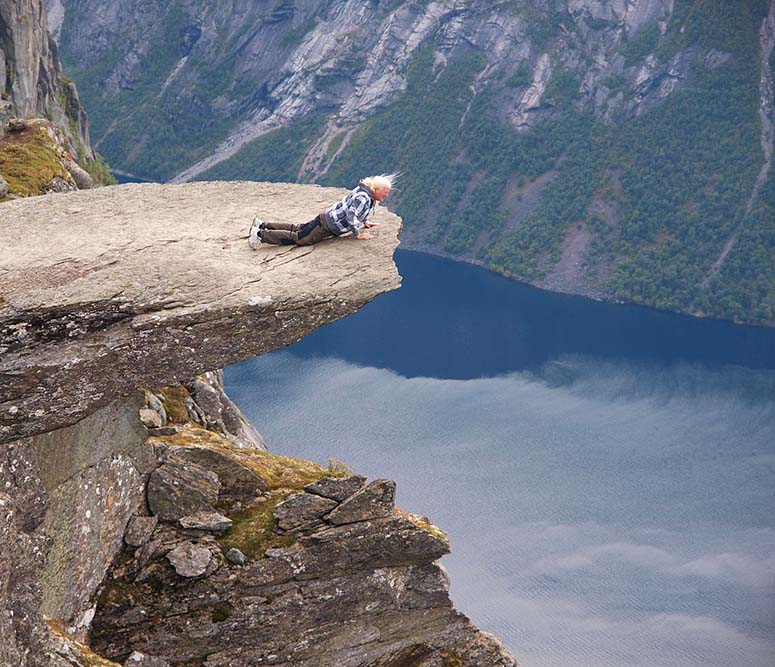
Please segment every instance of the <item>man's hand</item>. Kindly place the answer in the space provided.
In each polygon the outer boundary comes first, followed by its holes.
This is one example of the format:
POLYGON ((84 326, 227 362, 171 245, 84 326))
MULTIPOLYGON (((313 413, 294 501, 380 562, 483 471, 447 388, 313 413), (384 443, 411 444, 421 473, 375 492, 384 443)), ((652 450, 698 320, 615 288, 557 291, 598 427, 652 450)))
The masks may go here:
POLYGON ((372 234, 364 231, 359 234, 356 238, 356 239, 361 240, 369 240, 373 238, 372 234))
POLYGON ((366 222, 365 224, 364 222, 364 227, 369 228, 377 226, 378 226, 382 223, 374 222, 366 222))

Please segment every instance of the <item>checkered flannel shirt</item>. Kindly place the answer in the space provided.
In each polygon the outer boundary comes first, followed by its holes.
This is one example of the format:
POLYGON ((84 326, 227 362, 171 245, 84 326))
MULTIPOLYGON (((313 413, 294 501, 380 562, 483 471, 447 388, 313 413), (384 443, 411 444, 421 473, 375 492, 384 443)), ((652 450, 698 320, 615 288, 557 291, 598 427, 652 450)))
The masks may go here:
POLYGON ((370 212, 374 205, 375 200, 371 191, 367 186, 360 184, 352 190, 340 201, 327 209, 326 213, 329 229, 338 236, 350 232, 357 237, 370 212))

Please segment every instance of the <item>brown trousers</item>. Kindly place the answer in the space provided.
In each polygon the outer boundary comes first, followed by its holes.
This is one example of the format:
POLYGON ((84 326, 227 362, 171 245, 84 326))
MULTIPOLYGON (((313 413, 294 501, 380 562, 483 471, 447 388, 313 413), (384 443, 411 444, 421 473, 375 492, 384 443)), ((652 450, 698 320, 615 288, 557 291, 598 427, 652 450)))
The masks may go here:
POLYGON ((278 223, 265 223, 259 234, 263 243, 282 245, 310 245, 335 235, 327 228, 324 211, 310 221, 304 224, 278 223))

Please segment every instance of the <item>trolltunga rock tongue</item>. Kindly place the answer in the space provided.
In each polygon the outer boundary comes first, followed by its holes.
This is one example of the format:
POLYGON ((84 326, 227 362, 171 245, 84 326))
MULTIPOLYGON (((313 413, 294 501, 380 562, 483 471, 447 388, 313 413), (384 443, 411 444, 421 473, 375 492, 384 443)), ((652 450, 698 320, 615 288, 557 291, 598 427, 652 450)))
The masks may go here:
POLYGON ((306 222, 347 190, 307 185, 235 182, 174 185, 134 184, 18 200, 0 205, 0 443, 72 424, 112 400, 142 386, 152 386, 191 376, 291 344, 323 324, 353 312, 379 294, 399 286, 400 279, 392 259, 401 223, 398 217, 379 207, 374 219, 382 223, 370 242, 339 238, 308 247, 261 247, 253 253, 245 238, 253 216, 279 222, 306 222))

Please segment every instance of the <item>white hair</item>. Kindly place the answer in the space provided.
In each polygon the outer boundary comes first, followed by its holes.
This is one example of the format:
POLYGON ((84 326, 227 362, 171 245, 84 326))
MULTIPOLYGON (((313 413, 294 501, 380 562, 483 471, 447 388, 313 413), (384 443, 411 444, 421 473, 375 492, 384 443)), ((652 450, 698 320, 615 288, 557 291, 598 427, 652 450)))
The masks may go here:
POLYGON ((367 177, 362 179, 362 183, 371 189, 372 192, 378 189, 387 190, 391 190, 393 187, 400 174, 398 173, 390 173, 367 177))

